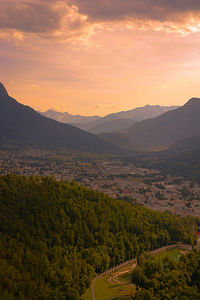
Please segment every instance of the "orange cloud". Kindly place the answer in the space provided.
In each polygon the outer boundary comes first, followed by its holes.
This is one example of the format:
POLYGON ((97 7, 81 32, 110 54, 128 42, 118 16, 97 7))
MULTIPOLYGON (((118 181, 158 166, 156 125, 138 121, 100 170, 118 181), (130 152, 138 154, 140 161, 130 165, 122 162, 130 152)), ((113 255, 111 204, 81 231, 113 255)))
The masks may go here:
POLYGON ((115 104, 97 104, 97 106, 96 104, 94 108, 97 109, 109 109, 110 110, 111 109, 115 109, 113 110, 118 109, 119 109, 119 106, 115 104))
POLYGON ((200 31, 200 0, 184 0, 180 1, 166 0, 103 0, 72 0, 69 2, 76 4, 80 12, 87 15, 92 22, 100 22, 108 24, 111 26, 120 25, 124 28, 132 29, 133 28, 138 28, 141 30, 145 30, 152 29, 157 31, 174 32, 182 34, 187 34, 187 33, 200 31))
POLYGON ((8 38, 18 39, 19 36, 28 37, 33 36, 43 38, 55 38, 64 40, 77 36, 88 34, 90 25, 87 20, 87 16, 78 12, 78 8, 73 5, 68 5, 65 1, 59 0, 52 1, 40 0, 1 0, 0 5, 0 37, 10 39, 8 38))
POLYGON ((180 20, 184 17, 185 14, 189 14, 198 15, 200 11, 200 2, 197 0, 183 0, 179 1, 165 0, 107 0, 70 0, 70 3, 76 4, 81 12, 90 16, 90 18, 97 20, 123 20, 127 18, 141 19, 146 20, 153 20, 163 22, 169 21, 180 20))
POLYGON ((145 31, 147 30, 164 31, 169 33, 174 32, 184 35, 192 32, 196 32, 200 31, 200 4, 199 0, 183 0, 181 1, 163 0, 90 0, 13 0, 1 0, 0 5, 0 38, 10 39, 21 41, 30 36, 45 38, 55 38, 64 41, 72 41, 77 40, 87 44, 88 38, 95 34, 105 31, 119 30, 132 30, 137 29, 145 31))

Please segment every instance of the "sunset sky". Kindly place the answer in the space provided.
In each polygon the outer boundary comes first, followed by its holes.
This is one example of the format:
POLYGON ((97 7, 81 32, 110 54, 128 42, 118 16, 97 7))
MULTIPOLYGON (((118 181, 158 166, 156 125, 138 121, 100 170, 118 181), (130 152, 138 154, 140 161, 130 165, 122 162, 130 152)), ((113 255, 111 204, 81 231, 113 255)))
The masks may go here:
POLYGON ((130 109, 148 104, 171 105, 182 105, 191 97, 200 97, 200 0, 194 0, 59 0, 0 0, 0 80, 7 88, 10 94, 22 103, 44 111, 50 108, 75 114, 91 115, 96 114, 103 115, 113 112, 130 109))

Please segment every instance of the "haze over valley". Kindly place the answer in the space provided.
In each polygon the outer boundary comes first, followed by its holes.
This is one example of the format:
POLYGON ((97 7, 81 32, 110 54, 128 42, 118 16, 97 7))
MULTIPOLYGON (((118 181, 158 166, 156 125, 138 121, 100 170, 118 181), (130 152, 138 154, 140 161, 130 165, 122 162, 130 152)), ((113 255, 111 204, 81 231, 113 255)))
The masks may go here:
POLYGON ((136 122, 155 117, 163 113, 177 108, 177 106, 162 107, 158 105, 153 106, 147 105, 146 106, 133 109, 128 111, 124 111, 116 113, 113 113, 103 117, 97 116, 88 117, 86 116, 71 115, 68 113, 61 113, 51 110, 49 110, 41 114, 45 116, 56 120, 63 123, 68 123, 77 127, 95 134, 106 133, 118 130, 126 129, 131 125, 136 122))

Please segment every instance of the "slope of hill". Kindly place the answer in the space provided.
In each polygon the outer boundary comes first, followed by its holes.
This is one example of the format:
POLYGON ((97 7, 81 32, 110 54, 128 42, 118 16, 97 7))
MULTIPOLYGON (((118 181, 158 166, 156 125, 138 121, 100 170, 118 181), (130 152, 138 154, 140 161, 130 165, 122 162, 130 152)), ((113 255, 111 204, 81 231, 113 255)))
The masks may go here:
POLYGON ((8 96, 7 90, 6 90, 4 86, 0 81, 0 97, 4 97, 8 96))
POLYGON ((39 146, 56 148, 57 147, 65 147, 76 150, 81 151, 109 153, 119 153, 121 150, 110 143, 105 141, 94 135, 67 124, 60 123, 54 120, 42 116, 31 108, 19 103, 8 95, 3 85, 1 83, 0 90, 0 143, 1 145, 30 146, 39 146))
POLYGON ((112 143, 121 148, 127 151, 131 151, 129 152, 136 151, 143 151, 145 150, 141 147, 140 147, 135 143, 134 143, 133 139, 127 136, 122 133, 118 132, 114 132, 112 133, 103 133, 99 134, 99 138, 100 137, 106 141, 112 142, 112 143))
POLYGON ((133 120, 129 119, 115 119, 111 120, 108 120, 103 122, 99 124, 97 124, 90 128, 89 131, 90 132, 94 134, 107 133, 109 133, 115 131, 120 131, 126 129, 128 129, 134 122, 133 120))
POLYGON ((180 151, 169 149, 170 150, 164 152, 156 153, 156 156, 150 158, 144 162, 143 161, 143 165, 147 166, 151 168, 155 168, 161 170, 162 173, 166 174, 170 174, 173 176, 183 177, 190 180, 194 182, 194 181, 198 182, 199 185, 200 181, 200 146, 199 148, 198 144, 196 149, 190 151, 188 147, 186 151, 180 151))
POLYGON ((180 140, 179 140, 172 145, 169 149, 169 151, 173 153, 174 152, 179 153, 184 152, 193 151, 197 149, 200 149, 200 136, 198 136, 192 137, 194 136, 187 138, 180 140))
POLYGON ((148 119, 134 124, 127 130, 124 133, 133 139, 135 143, 140 146, 155 147, 168 147, 170 146, 179 140, 187 139, 187 138, 200 136, 200 98, 192 98, 183 106, 175 110, 164 113, 164 114, 153 119, 148 119))
POLYGON ((0 178, 0 296, 0 300, 17 299, 43 299, 80 300, 80 296, 90 284, 96 272, 100 273, 147 250, 155 249, 167 244, 190 239, 193 219, 189 218, 181 218, 168 214, 156 212, 139 206, 135 207, 125 202, 112 199, 105 195, 78 185, 74 182, 70 183, 55 180, 54 178, 30 177, 8 175, 0 178))

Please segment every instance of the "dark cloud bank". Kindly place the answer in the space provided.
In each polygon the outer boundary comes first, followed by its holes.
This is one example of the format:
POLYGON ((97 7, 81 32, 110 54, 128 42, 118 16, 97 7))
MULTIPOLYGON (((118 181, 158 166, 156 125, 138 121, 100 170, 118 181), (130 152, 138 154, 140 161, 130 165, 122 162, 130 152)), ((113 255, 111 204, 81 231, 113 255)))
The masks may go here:
POLYGON ((200 0, 0 0, 0 30, 16 30, 28 33, 33 33, 44 36, 60 30, 68 31, 79 30, 89 23, 117 21, 130 20, 134 22, 134 20, 140 20, 145 23, 145 21, 172 22, 184 23, 186 19, 190 19, 194 18, 200 21, 200 0), (84 14, 88 16, 87 22, 81 19, 81 14, 84 14), (73 6, 73 5, 78 7, 77 13, 73 6), (68 25, 63 26, 63 22, 68 25))
POLYGON ((200 16, 200 0, 72 0, 69 2, 76 4, 79 8, 82 13, 88 14, 91 18, 101 20, 118 20, 126 18, 133 18, 150 19, 160 21, 166 21, 171 19, 175 17, 175 15, 180 17, 185 14, 191 13, 200 16))

